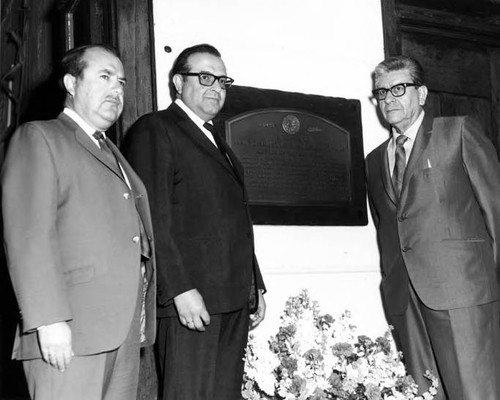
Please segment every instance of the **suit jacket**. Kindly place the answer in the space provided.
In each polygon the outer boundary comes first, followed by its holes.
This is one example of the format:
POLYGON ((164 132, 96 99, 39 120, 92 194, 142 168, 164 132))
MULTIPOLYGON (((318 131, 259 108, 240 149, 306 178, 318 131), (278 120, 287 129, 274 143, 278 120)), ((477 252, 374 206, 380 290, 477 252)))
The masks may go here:
POLYGON ((386 311, 390 314, 402 314, 406 310, 410 281, 423 304, 432 309, 441 310, 472 306, 489 302, 498 299, 497 275, 500 233, 500 166, 494 148, 477 123, 467 117, 451 117, 433 118, 426 114, 419 130, 405 171, 401 195, 398 203, 392 186, 388 162, 386 141, 367 156, 368 193, 373 219, 377 229, 381 260, 382 276, 381 289, 386 311))
POLYGON ((173 297, 195 287, 201 294, 209 313, 213 314, 232 311, 245 307, 248 303, 252 280, 256 282, 259 288, 265 288, 254 253, 253 229, 249 214, 242 167, 232 152, 227 148, 234 170, 216 147, 178 105, 173 103, 168 109, 143 116, 134 124, 128 133, 122 149, 131 164, 143 180, 149 192, 156 240, 156 251, 158 267, 158 315, 163 316, 175 316, 173 297))
MULTIPOLYGON (((40 358, 36 327, 62 321, 68 321, 72 331, 73 352, 77 355, 87 355, 115 349, 123 342, 130 328, 142 279, 140 263, 141 258, 139 217, 152 244, 152 227, 146 190, 142 182, 116 148, 112 147, 130 182, 131 188, 113 168, 93 141, 70 117, 63 113, 55 120, 27 123, 20 127, 11 140, 2 172, 4 235, 8 267, 21 313, 22 321, 15 344, 14 357, 20 359, 40 358)), ((146 263, 146 276, 149 281, 146 303, 146 335, 148 344, 153 342, 155 333, 155 281, 154 258, 146 263)))

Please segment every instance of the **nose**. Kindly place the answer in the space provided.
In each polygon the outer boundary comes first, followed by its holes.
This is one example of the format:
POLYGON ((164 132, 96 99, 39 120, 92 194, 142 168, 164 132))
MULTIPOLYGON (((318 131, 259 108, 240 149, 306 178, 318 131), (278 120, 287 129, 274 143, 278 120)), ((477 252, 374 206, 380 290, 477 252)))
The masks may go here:
POLYGON ((112 90, 114 93, 123 94, 124 92, 124 85, 123 81, 118 79, 114 79, 112 85, 112 90))
POLYGON ((114 91, 119 94, 123 95, 124 91, 124 88, 122 84, 120 83, 118 83, 114 86, 113 91, 114 91))

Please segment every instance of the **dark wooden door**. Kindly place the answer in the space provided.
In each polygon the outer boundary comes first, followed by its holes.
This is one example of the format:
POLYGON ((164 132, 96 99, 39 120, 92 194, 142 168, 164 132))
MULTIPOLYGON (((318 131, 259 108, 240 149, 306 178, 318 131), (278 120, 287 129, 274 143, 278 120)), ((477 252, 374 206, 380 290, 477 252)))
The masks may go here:
POLYGON ((413 56, 420 61, 426 73, 426 82, 430 92, 426 106, 427 110, 438 116, 462 115, 466 114, 474 116, 482 125, 486 133, 498 150, 500 141, 500 3, 489 0, 458 0, 452 1, 430 0, 382 0, 383 9, 386 56, 401 54, 413 56))

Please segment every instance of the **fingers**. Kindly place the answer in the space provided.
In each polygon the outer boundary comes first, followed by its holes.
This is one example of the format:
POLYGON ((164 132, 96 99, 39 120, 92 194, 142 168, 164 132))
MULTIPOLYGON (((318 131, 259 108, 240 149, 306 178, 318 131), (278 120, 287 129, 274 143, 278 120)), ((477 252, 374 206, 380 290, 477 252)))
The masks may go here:
POLYGON ((188 328, 189 329, 198 331, 202 332, 205 331, 205 327, 210 324, 210 319, 209 315, 206 311, 199 316, 195 316, 180 318, 181 324, 188 328))
POLYGON ((250 330, 254 329, 255 328, 262 322, 264 318, 264 314, 263 314, 258 311, 257 312, 251 315, 250 318, 250 330))
POLYGON ((46 352, 43 358, 48 364, 57 369, 61 372, 64 372, 70 365, 73 354, 69 349, 64 349, 66 350, 58 351, 53 350, 46 352))
POLYGON ((73 355, 71 337, 71 330, 66 322, 61 322, 38 328, 38 337, 43 360, 53 367, 63 372, 69 367, 73 355))
POLYGON ((188 329, 200 331, 205 331, 205 327, 203 323, 200 318, 196 318, 192 321, 189 321, 187 324, 188 329))
MULTIPOLYGON (((200 313, 200 315, 194 318, 193 321, 194 329, 198 330, 199 331, 205 331, 205 327, 209 325, 210 323, 210 316, 208 312, 205 308, 203 308, 200 313)), ((192 329, 189 325, 188 327, 192 329)))
POLYGON ((200 317, 206 327, 207 326, 210 324, 210 316, 207 310, 206 309, 201 313, 200 317))
POLYGON ((259 300, 258 307, 255 313, 251 315, 250 316, 250 327, 249 325, 250 330, 254 329, 255 328, 264 320, 266 311, 266 305, 265 300, 263 295, 259 290, 259 300))
POLYGON ((175 297, 174 300, 181 324, 189 329, 199 331, 205 331, 205 326, 210 323, 210 317, 206 308, 202 297, 196 289, 192 289, 175 297))

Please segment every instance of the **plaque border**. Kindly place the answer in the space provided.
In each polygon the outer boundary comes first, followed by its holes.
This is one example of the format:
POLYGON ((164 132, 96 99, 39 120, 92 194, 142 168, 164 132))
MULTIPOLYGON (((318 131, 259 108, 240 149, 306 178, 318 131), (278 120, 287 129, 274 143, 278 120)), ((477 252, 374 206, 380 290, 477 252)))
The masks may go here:
MULTIPOLYGON (((368 224, 366 195, 365 172, 361 117, 361 104, 359 100, 306 94, 300 93, 233 85, 228 91, 224 107, 214 120, 215 124, 221 132, 225 132, 226 122, 243 114, 272 108, 311 114, 325 119, 350 133, 351 185, 351 202, 337 203, 329 205, 270 205, 254 204, 249 198, 250 214, 255 225, 295 225, 318 226, 364 226, 368 224)), ((231 148, 230 139, 228 143, 231 148)))

